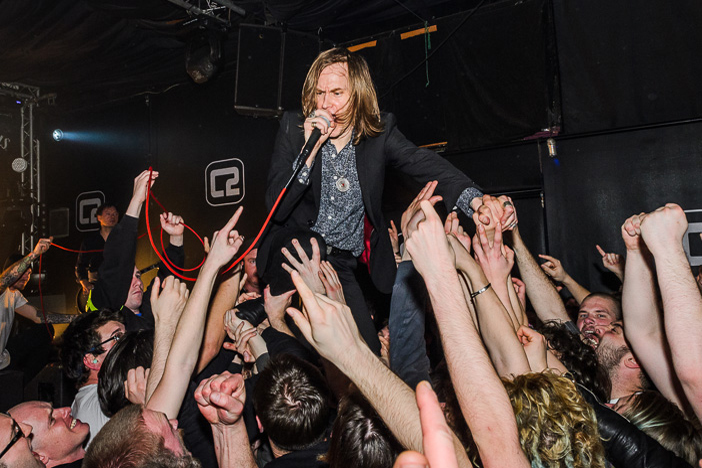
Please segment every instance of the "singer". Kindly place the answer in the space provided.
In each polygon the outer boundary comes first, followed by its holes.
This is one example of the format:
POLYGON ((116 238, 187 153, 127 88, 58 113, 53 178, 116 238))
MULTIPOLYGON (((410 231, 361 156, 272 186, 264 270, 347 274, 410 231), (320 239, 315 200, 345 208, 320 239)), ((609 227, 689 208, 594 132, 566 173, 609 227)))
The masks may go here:
MULTIPOLYGON (((437 193, 441 195, 449 210, 456 206, 470 216, 482 205, 481 190, 463 173, 432 151, 415 147, 398 129, 393 114, 380 113, 376 93, 367 64, 362 57, 339 47, 321 53, 311 66, 302 89, 302 113, 284 113, 277 136, 268 179, 266 201, 269 209, 291 175, 305 144, 318 138, 296 179, 289 188, 274 217, 274 226, 264 240, 258 254, 258 271, 281 267, 268 261, 280 247, 286 230, 312 230, 326 241, 327 258, 337 271, 344 289, 344 295, 365 340, 374 351, 379 352, 379 344, 375 329, 360 288, 354 276, 358 257, 365 251, 364 230, 364 216, 373 228, 370 238, 370 273, 374 284, 381 292, 388 293, 392 290, 396 266, 381 204, 386 166, 395 167, 422 183, 438 180, 437 193)), ((309 239, 299 239, 301 244, 309 243, 309 239)))

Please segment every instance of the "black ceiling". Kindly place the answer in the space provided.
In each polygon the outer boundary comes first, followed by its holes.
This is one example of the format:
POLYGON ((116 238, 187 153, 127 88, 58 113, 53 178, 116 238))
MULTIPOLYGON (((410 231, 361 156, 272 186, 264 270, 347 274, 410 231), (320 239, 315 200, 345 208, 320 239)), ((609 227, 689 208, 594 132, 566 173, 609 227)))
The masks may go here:
MULTIPOLYGON (((471 8, 479 2, 462 0, 305 0, 231 1, 246 12, 245 17, 219 7, 214 13, 229 24, 189 13, 183 8, 165 0, 0 0, 0 82, 20 83, 40 87, 43 93, 101 95, 105 100, 149 89, 160 89, 190 80, 185 70, 185 51, 189 40, 204 29, 217 31, 224 39, 225 68, 233 69, 236 62, 236 44, 239 24, 277 25, 288 30, 311 34, 333 43, 343 43, 411 25, 471 8)), ((204 0, 186 0, 206 10, 209 4, 204 0)))

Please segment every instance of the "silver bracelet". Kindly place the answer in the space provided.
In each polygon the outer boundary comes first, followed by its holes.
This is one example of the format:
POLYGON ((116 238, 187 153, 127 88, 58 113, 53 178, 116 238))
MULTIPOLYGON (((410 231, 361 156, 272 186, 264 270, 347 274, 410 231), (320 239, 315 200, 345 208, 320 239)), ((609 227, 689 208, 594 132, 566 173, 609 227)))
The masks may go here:
POLYGON ((485 292, 491 287, 491 283, 488 283, 486 286, 479 290, 475 292, 470 294, 470 298, 473 299, 479 295, 485 292))

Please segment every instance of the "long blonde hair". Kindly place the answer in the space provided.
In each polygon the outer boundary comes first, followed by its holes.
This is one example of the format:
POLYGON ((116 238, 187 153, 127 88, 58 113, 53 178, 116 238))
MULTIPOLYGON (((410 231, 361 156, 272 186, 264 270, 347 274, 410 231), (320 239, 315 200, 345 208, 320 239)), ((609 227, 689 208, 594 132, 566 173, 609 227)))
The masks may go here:
POLYGON ((380 114, 376 92, 367 63, 362 56, 351 53, 347 48, 335 48, 320 53, 309 70, 302 90, 302 109, 305 116, 310 115, 317 107, 316 91, 320 74, 327 67, 333 64, 342 63, 347 64, 349 89, 350 96, 347 110, 341 115, 337 115, 337 121, 345 126, 352 125, 355 132, 353 144, 357 145, 362 139, 378 136, 383 130, 383 125, 380 119, 380 114))
POLYGON ((598 431, 595 413, 578 392, 574 384, 566 378, 550 373, 532 373, 518 376, 511 380, 503 379, 503 383, 509 395, 516 418, 522 447, 533 467, 605 468, 605 455, 598 431))

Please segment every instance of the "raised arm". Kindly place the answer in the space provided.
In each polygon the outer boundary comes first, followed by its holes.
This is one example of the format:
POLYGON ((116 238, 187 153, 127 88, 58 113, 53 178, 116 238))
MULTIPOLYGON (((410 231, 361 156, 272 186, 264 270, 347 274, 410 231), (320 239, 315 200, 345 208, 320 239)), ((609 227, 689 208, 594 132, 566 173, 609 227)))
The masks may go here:
POLYGON ((702 418, 702 374, 699 370, 699 361, 702 356, 702 297, 692 274, 681 242, 687 228, 687 221, 682 208, 674 204, 667 204, 644 217, 640 226, 642 237, 655 260, 657 276, 663 302, 665 330, 670 347, 674 368, 689 402, 698 418, 702 418))
POLYGON ((45 238, 39 240, 31 253, 14 263, 0 274, 0 294, 4 293, 4 291, 22 277, 26 270, 29 269, 33 261, 48 250, 53 239, 53 237, 47 239, 45 238))
MULTIPOLYGON (((478 333, 469 315, 441 223, 436 213, 428 202, 421 202, 427 220, 419 223, 416 232, 412 233, 406 241, 416 267, 425 280, 440 332, 451 377, 463 414, 475 441, 484 467, 526 467, 530 465, 520 446, 515 417, 507 394, 492 365, 478 333)), ((493 291, 493 300, 498 300, 493 291)), ((476 297, 486 296, 486 292, 476 297)))
POLYGON ((575 300, 580 304, 591 292, 585 288, 572 278, 563 267, 561 263, 557 258, 543 254, 539 254, 539 258, 546 260, 543 264, 540 265, 545 274, 558 283, 561 283, 565 288, 569 290, 575 300))
POLYGON ((179 322, 168 355, 163 375, 147 405, 151 409, 165 413, 170 418, 176 418, 189 382, 196 365, 199 351, 203 337, 207 308, 216 276, 220 268, 232 259, 242 244, 243 238, 234 228, 241 214, 243 208, 240 207, 224 227, 213 235, 212 247, 206 261, 202 267, 179 322))
MULTIPOLYGON (((291 275, 305 306, 304 310, 288 309, 289 313, 309 343, 326 359, 335 365, 354 383, 373 406, 390 430, 405 447, 417 451, 422 451, 422 431, 418 412, 413 391, 380 361, 367 346, 359 332, 349 308, 322 295, 313 293, 295 270, 291 275)), ((462 461, 461 466, 469 467, 470 463, 460 442, 454 436, 454 445, 457 457, 462 461)))
POLYGON ((687 408, 686 399, 674 371, 669 349, 665 334, 662 311, 659 306, 659 301, 654 273, 653 258, 641 236, 641 215, 634 215, 626 220, 621 229, 621 233, 626 247, 627 253, 622 295, 622 307, 625 336, 638 360, 658 389, 664 396, 678 405, 682 409, 687 408))

